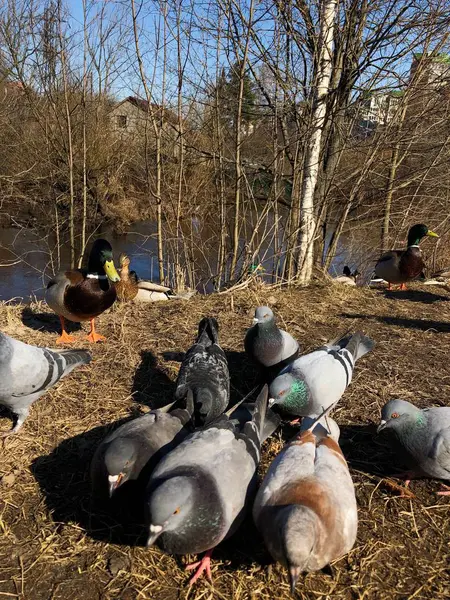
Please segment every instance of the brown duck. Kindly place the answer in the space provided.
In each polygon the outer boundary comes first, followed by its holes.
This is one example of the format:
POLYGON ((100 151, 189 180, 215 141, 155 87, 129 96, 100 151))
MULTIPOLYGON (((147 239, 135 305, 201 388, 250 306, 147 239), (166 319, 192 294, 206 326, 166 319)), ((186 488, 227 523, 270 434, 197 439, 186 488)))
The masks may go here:
POLYGON ((65 319, 75 322, 90 321, 91 327, 88 339, 92 343, 105 340, 104 336, 99 335, 95 330, 94 319, 113 305, 116 299, 116 290, 113 284, 119 281, 119 276, 114 265, 112 248, 108 241, 101 239, 95 241, 90 253, 87 269, 76 269, 58 273, 48 284, 46 294, 46 300, 48 304, 55 312, 60 317, 62 332, 56 343, 72 343, 76 339, 65 331, 65 319))

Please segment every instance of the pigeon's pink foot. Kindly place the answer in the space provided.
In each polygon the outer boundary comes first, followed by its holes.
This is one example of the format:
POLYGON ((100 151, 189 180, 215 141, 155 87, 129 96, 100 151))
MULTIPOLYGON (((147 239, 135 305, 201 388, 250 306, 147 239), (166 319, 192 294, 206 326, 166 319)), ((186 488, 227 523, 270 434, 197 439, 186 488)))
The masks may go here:
POLYGON ((392 286, 390 282, 388 284, 388 289, 387 287, 388 291, 390 291, 392 290, 392 286))
POLYGON ((300 422, 300 418, 297 418, 289 422, 289 425, 292 426, 293 426, 299 423, 300 422))
POLYGON ((444 496, 450 496, 450 486, 444 485, 446 484, 441 484, 442 488, 438 493, 437 491, 437 495, 444 496))
POLYGON ((406 292, 407 288, 405 282, 404 284, 403 282, 400 286, 400 290, 405 290, 406 292))
POLYGON ((197 569, 194 575, 191 579, 189 583, 190 586, 194 584, 200 577, 202 573, 206 570, 206 574, 209 580, 212 582, 212 578, 210 560, 211 554, 212 556, 213 549, 207 551, 201 560, 186 566, 186 570, 190 570, 197 569))

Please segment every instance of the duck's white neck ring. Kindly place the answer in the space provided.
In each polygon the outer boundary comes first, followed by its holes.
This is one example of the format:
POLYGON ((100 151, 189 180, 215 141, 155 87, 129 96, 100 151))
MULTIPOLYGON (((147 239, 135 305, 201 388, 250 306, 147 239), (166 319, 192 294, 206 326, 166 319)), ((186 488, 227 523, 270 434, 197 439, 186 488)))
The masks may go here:
POLYGON ((86 278, 91 279, 104 280, 108 279, 106 275, 101 275, 92 273, 88 273, 86 276, 86 278))
POLYGON ((418 245, 410 245, 409 248, 419 248, 420 250, 420 246, 418 245))

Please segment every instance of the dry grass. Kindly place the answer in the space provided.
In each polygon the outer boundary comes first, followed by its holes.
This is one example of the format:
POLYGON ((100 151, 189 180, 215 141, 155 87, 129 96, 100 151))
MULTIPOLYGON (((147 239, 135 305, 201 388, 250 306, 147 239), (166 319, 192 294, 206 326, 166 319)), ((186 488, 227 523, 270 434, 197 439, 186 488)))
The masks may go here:
MULTIPOLYGON (((19 598, 23 600, 170 599, 281 599, 289 597, 286 573, 271 563, 250 520, 213 555, 214 588, 204 580, 189 591, 182 565, 187 559, 164 555, 157 548, 145 549, 143 531, 127 515, 122 526, 103 510, 92 508, 89 492, 88 465, 95 445, 111 424, 138 412, 148 405, 169 401, 179 364, 164 358, 164 352, 184 351, 192 343, 200 317, 209 313, 220 319, 222 345, 229 352, 234 401, 253 387, 256 373, 241 354, 243 337, 255 305, 272 302, 280 324, 299 339, 306 352, 347 327, 364 330, 378 342, 374 352, 360 361, 354 379, 334 416, 342 429, 342 447, 349 461, 357 492, 360 522, 357 542, 351 553, 332 565, 332 576, 321 572, 303 576, 297 586, 298 599, 442 599, 450 597, 449 564, 450 519, 449 498, 437 497, 438 481, 415 481, 410 485, 415 497, 402 499, 382 478, 394 469, 391 454, 373 432, 382 404, 392 397, 402 397, 423 406, 449 402, 450 293, 437 289, 418 287, 409 293, 395 292, 387 296, 379 290, 327 286, 301 290, 267 290, 257 288, 232 295, 200 297, 184 302, 142 306, 122 305, 99 318, 99 331, 108 336, 108 343, 94 346, 92 364, 72 374, 34 406, 20 434, 5 441, 0 469, 0 598, 19 598)), ((28 307, 0 305, 0 329, 26 342, 53 346, 57 322, 44 305, 28 307)), ((265 444, 261 471, 293 431, 287 425, 265 444)), ((5 430, 11 424, 5 412, 0 427, 5 430)))

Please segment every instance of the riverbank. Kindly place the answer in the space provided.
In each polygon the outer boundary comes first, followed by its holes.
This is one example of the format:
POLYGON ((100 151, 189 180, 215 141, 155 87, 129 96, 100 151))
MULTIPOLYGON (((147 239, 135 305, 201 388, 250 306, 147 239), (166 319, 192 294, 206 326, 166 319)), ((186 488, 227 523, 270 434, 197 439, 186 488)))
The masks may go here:
MULTIPOLYGON (((214 590, 203 580, 188 593, 188 577, 181 566, 187 561, 133 544, 144 541, 139 527, 121 528, 106 515, 94 511, 90 504, 88 469, 93 449, 110 424, 145 410, 149 405, 169 402, 180 363, 173 359, 193 343, 199 319, 206 314, 214 315, 220 323, 220 342, 229 355, 233 402, 253 388, 256 373, 243 354, 243 338, 256 305, 271 303, 280 326, 296 336, 306 353, 346 329, 360 329, 375 339, 376 349, 358 364, 353 381, 334 414, 342 430, 342 444, 356 487, 360 521, 357 541, 351 553, 333 564, 331 576, 322 572, 301 576, 296 597, 304 600, 316 598, 383 600, 414 597, 433 600, 450 596, 448 569, 450 533, 449 499, 434 495, 440 486, 437 481, 412 481, 413 498, 402 498, 384 482, 384 475, 392 470, 392 456, 374 434, 381 407, 388 399, 400 397, 422 406, 449 404, 450 293, 440 288, 416 285, 407 293, 327 285, 298 290, 267 290, 263 286, 223 295, 197 296, 189 300, 147 305, 119 305, 98 319, 98 331, 108 338, 107 344, 92 347, 93 363, 73 373, 35 404, 19 435, 5 440, 0 471, 0 559, 1 563, 0 594, 32 600, 101 600, 150 598, 154 600, 217 598, 229 600, 290 598, 286 573, 270 562, 250 520, 212 555, 214 590)), ((0 304, 0 329, 24 341, 53 347, 59 322, 43 303, 28 305, 0 304)), ((286 425, 264 445, 261 473, 295 429, 286 425)), ((5 430, 12 424, 6 413, 1 413, 0 430, 5 430)), ((80 347, 88 347, 79 330, 80 347)))

